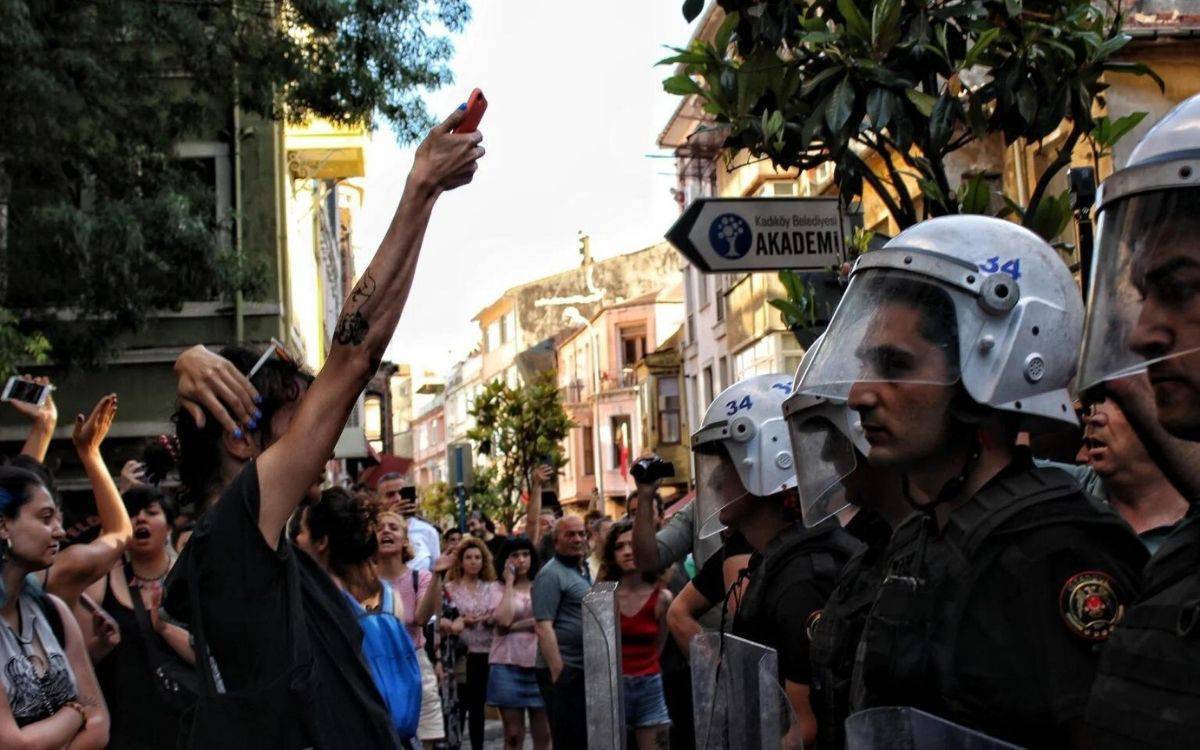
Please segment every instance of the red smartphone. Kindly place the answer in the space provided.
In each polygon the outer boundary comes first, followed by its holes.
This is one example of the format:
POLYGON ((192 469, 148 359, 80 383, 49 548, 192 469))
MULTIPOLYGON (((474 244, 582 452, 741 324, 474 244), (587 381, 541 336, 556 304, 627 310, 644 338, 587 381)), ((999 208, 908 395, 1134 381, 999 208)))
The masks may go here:
POLYGON ((476 131, 487 108, 487 99, 478 87, 471 92, 467 101, 467 108, 464 118, 453 132, 462 134, 476 131))

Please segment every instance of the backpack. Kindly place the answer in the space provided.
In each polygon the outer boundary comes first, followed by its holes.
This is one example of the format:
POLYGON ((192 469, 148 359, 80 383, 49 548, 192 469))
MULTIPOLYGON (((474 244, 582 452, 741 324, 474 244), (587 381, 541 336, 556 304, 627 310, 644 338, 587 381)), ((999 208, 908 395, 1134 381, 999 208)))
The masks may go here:
POLYGON ((394 725, 401 739, 406 740, 415 736, 420 716, 422 687, 420 669, 415 649, 402 621, 394 615, 394 594, 388 583, 382 580, 381 607, 376 611, 369 611, 347 594, 358 617, 358 622, 363 632, 362 656, 372 675, 374 681, 388 708, 394 725))

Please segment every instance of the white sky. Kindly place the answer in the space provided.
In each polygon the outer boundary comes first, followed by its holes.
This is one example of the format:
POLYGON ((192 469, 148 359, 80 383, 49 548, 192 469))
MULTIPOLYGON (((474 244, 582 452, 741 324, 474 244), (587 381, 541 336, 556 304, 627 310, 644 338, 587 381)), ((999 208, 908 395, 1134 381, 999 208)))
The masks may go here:
MULTIPOLYGON (((455 84, 426 98, 429 111, 438 119, 451 111, 478 85, 490 103, 481 127, 488 151, 472 184, 441 197, 428 230, 413 289, 386 358, 443 373, 479 340, 471 317, 508 287, 577 265, 577 230, 590 234, 594 258, 634 251, 659 241, 679 213, 669 191, 674 183, 672 159, 646 157, 659 152, 655 141, 679 101, 662 91, 661 82, 671 71, 653 64, 670 53, 663 45, 683 46, 691 33, 680 12, 681 0, 617 0, 613 2, 570 0, 476 0, 466 33, 455 38, 455 84)), ((362 249, 355 268, 364 270, 390 220, 412 162, 412 149, 399 149, 390 130, 382 127, 375 135, 367 160, 366 203, 356 242, 362 249)))

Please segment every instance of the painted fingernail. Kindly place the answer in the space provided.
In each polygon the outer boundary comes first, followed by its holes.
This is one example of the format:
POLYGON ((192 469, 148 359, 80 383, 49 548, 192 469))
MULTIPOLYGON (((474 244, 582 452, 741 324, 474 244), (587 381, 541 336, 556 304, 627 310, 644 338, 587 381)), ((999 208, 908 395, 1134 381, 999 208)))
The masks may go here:
POLYGON ((467 109, 467 105, 464 101, 464 103, 460 104, 457 109, 460 111, 465 110, 467 109))
POLYGON ((250 419, 247 425, 247 428, 252 431, 256 429, 258 425, 257 419, 250 419))
POLYGON ((264 401, 263 397, 260 395, 255 395, 252 400, 257 404, 261 405, 264 401))
POLYGON ((254 420, 258 420, 262 419, 262 414, 261 410, 257 409, 255 409, 253 414, 254 420))
POLYGON ((238 439, 242 439, 244 432, 239 428, 235 428, 233 432, 233 436, 238 439))

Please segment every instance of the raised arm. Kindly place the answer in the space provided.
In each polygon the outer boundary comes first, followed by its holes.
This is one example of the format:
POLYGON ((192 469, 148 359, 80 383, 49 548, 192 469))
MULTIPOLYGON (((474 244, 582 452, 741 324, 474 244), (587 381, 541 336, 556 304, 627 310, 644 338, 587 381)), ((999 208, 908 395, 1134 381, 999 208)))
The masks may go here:
POLYGON ((661 479, 648 483, 637 483, 636 488, 638 504, 633 523, 633 550, 635 563, 642 572, 656 572, 661 569, 656 534, 656 511, 654 495, 661 483, 661 479))
POLYGON ((358 396, 377 369, 398 322, 413 280, 423 238, 435 203, 442 192, 470 183, 483 151, 480 133, 458 134, 451 132, 464 116, 462 108, 432 130, 418 149, 399 206, 374 257, 345 301, 333 337, 332 347, 323 369, 300 402, 295 416, 285 434, 264 452, 257 462, 260 492, 259 528, 268 544, 276 546, 287 520, 304 497, 307 488, 318 480, 358 396))
POLYGON ((536 468, 532 473, 530 479, 529 501, 527 508, 527 520, 526 533, 535 547, 539 544, 542 534, 540 519, 542 507, 541 496, 543 487, 553 475, 553 468, 547 465, 543 465, 536 468))
MULTIPOLYGON (((31 457, 40 462, 44 461, 57 424, 57 410, 52 394, 48 394, 40 406, 21 401, 15 400, 9 402, 14 409, 29 418, 31 422, 31 428, 20 454, 31 457)), ((31 378, 25 375, 25 378, 41 385, 50 385, 49 379, 45 377, 31 378)))
POLYGON ((132 535, 131 521, 117 488, 105 465, 99 449, 110 428, 117 412, 117 396, 110 394, 100 400, 86 419, 81 414, 76 417, 73 440, 78 455, 92 486, 101 527, 101 534, 91 543, 71 545, 62 551, 50 569, 47 588, 73 607, 84 590, 107 573, 121 556, 132 535))

